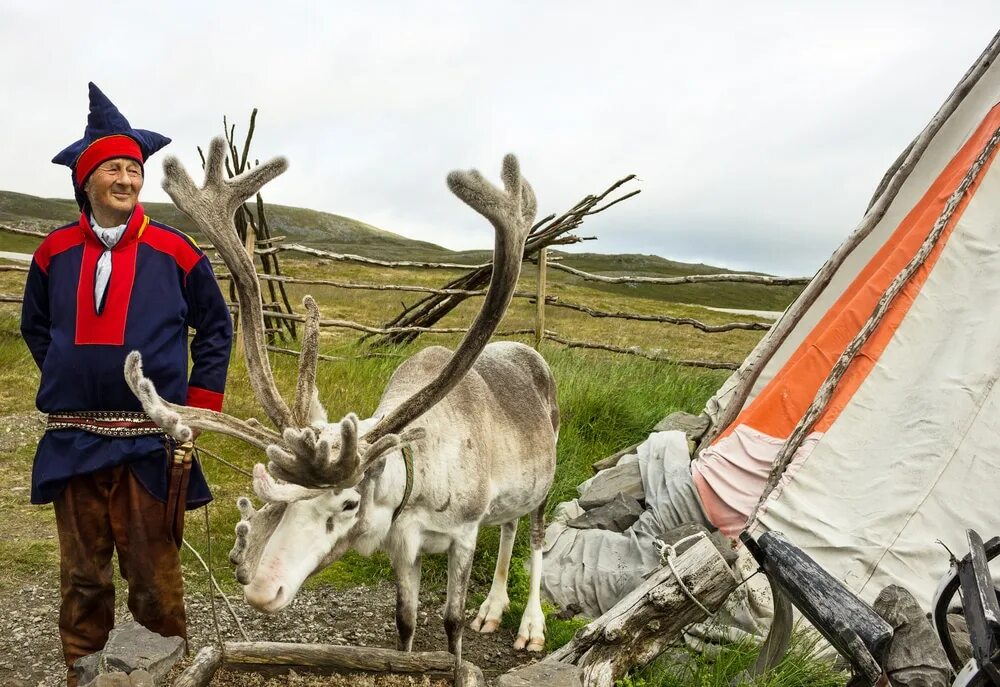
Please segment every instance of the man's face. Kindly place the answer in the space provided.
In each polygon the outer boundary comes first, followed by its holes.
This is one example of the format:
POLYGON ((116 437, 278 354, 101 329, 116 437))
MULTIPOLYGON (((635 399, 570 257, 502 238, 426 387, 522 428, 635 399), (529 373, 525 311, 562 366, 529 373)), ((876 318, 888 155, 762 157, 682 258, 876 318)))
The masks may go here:
POLYGON ((99 214, 120 217, 130 214, 138 201, 138 196, 143 184, 143 171, 141 165, 133 159, 117 158, 105 162, 98 166, 90 176, 84 186, 84 190, 90 202, 91 208, 99 214))

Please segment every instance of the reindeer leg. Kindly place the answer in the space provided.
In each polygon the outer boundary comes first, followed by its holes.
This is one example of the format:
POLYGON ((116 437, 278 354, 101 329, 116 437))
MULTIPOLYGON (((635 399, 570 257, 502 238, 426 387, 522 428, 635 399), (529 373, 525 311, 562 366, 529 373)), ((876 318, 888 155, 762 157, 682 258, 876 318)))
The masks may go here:
POLYGON ((396 604, 397 650, 404 651, 411 651, 418 609, 422 559, 419 553, 415 557, 409 556, 402 556, 403 560, 394 560, 393 564, 396 580, 397 591, 396 604))
POLYGON ((544 538, 544 521, 545 501, 543 501, 531 515, 531 540, 530 589, 517 637, 514 644, 514 649, 525 649, 531 652, 538 652, 543 650, 545 641, 544 635, 545 621, 540 601, 540 586, 542 570, 542 549, 544 538))
POLYGON ((455 684, 459 685, 461 680, 460 669, 462 662, 462 637, 467 589, 472 566, 478 527, 474 528, 464 536, 454 539, 449 550, 447 596, 444 615, 444 622, 450 651, 455 657, 455 684))
POLYGON ((508 574, 514 541, 517 529, 518 519, 502 524, 499 550, 494 575, 490 590, 486 599, 482 604, 475 619, 470 624, 471 629, 484 634, 494 632, 499 625, 502 615, 509 605, 509 599, 507 591, 508 574))

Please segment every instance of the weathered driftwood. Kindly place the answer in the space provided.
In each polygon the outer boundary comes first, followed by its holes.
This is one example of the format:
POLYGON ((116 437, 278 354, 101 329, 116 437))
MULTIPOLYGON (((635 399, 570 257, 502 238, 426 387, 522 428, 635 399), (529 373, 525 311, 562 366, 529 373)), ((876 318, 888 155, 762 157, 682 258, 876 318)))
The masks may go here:
POLYGON ((679 576, 680 582, 669 567, 660 568, 606 613, 579 631, 573 640, 551 654, 538 664, 514 670, 500 677, 498 685, 508 687, 542 683, 538 677, 543 674, 560 680, 559 684, 587 687, 610 687, 630 669, 643 666, 657 657, 688 625, 706 619, 706 613, 683 592, 682 583, 701 605, 714 613, 737 585, 737 581, 725 561, 708 538, 702 537, 673 560, 673 566, 679 576))
POLYGON ((848 659, 856 673, 866 675, 871 660, 881 662, 893 634, 893 628, 869 606, 800 549, 779 533, 767 532, 754 541, 747 532, 741 535, 741 541, 761 566, 773 584, 834 647, 841 655, 848 659))
MULTIPOLYGON (((456 658, 450 653, 443 651, 419 652, 406 652, 382 648, 320 644, 307 644, 272 642, 227 642, 224 646, 224 665, 245 667, 257 665, 326 668, 349 672, 454 674, 456 658)), ((485 685, 481 670, 465 661, 461 669, 468 686, 485 685)))
POLYGON ((730 273, 699 275, 685 275, 673 277, 625 276, 609 276, 590 273, 559 263, 553 263, 552 268, 572 274, 588 281, 617 284, 636 284, 643 283, 663 285, 675 285, 699 283, 719 283, 724 282, 758 284, 775 286, 804 285, 809 283, 811 278, 807 277, 774 277, 766 275, 730 273))
POLYGON ((776 456, 759 500, 748 520, 748 528, 754 524, 759 511, 781 478, 795 453, 827 407, 840 381, 858 353, 876 330, 895 299, 932 252, 969 188, 973 184, 1000 141, 999 127, 985 145, 954 192, 950 196, 937 220, 917 252, 909 262, 897 275, 885 290, 868 319, 839 357, 808 408, 776 456))
POLYGON ((204 647, 199 651, 194 660, 174 681, 173 687, 204 687, 210 683, 214 675, 223 662, 222 652, 217 646, 211 645, 204 647))
POLYGON ((859 226, 835 251, 775 326, 755 360, 742 371, 740 380, 715 424, 703 438, 699 448, 710 445, 735 418, 742 409, 761 372, 801 318, 827 286, 846 259, 879 223, 935 135, 994 61, 1000 54, 1000 33, 998 33, 949 96, 939 110, 918 137, 909 146, 903 162, 894 162, 890 168, 893 172, 889 181, 881 185, 877 199, 870 206, 859 226))

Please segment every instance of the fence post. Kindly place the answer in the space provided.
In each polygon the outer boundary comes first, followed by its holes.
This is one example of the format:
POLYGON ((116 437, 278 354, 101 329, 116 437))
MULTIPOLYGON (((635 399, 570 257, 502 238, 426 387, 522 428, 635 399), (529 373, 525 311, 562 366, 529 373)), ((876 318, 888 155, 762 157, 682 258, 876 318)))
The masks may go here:
POLYGON ((539 349, 545 333, 545 314, 546 280, 547 248, 543 248, 539 249, 536 301, 535 336, 534 348, 539 349))
MULTIPOLYGON (((245 233, 245 248, 250 258, 252 265, 255 260, 256 233, 252 222, 246 222, 245 233)), ((240 311, 235 334, 235 353, 238 358, 242 358, 244 349, 243 344, 243 326, 244 322, 243 313, 240 311)), ((257 278, 255 273, 254 278, 257 278)))

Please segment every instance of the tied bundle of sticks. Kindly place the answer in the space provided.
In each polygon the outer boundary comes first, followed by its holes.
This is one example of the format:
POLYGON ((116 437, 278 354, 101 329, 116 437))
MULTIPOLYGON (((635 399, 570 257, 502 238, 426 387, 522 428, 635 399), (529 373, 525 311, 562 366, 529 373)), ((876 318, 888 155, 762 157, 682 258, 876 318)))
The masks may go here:
MULTIPOLYGON (((535 261, 539 252, 544 248, 556 245, 567 245, 591 239, 595 237, 580 237, 569 233, 578 228, 586 217, 602 212, 612 206, 638 194, 640 190, 636 189, 608 201, 609 196, 634 179, 636 175, 632 174, 619 180, 598 195, 588 195, 560 216, 550 215, 537 222, 532 228, 524 248, 523 259, 527 261, 535 261)), ((470 296, 465 294, 437 293, 428 296, 407 307, 391 321, 383 325, 383 329, 399 327, 432 327, 470 296)), ((492 270, 492 262, 476 268, 446 284, 442 290, 472 291, 482 289, 489 281, 492 270)), ((398 345, 412 342, 420 332, 395 332, 379 335, 370 334, 365 336, 373 346, 398 345)))

